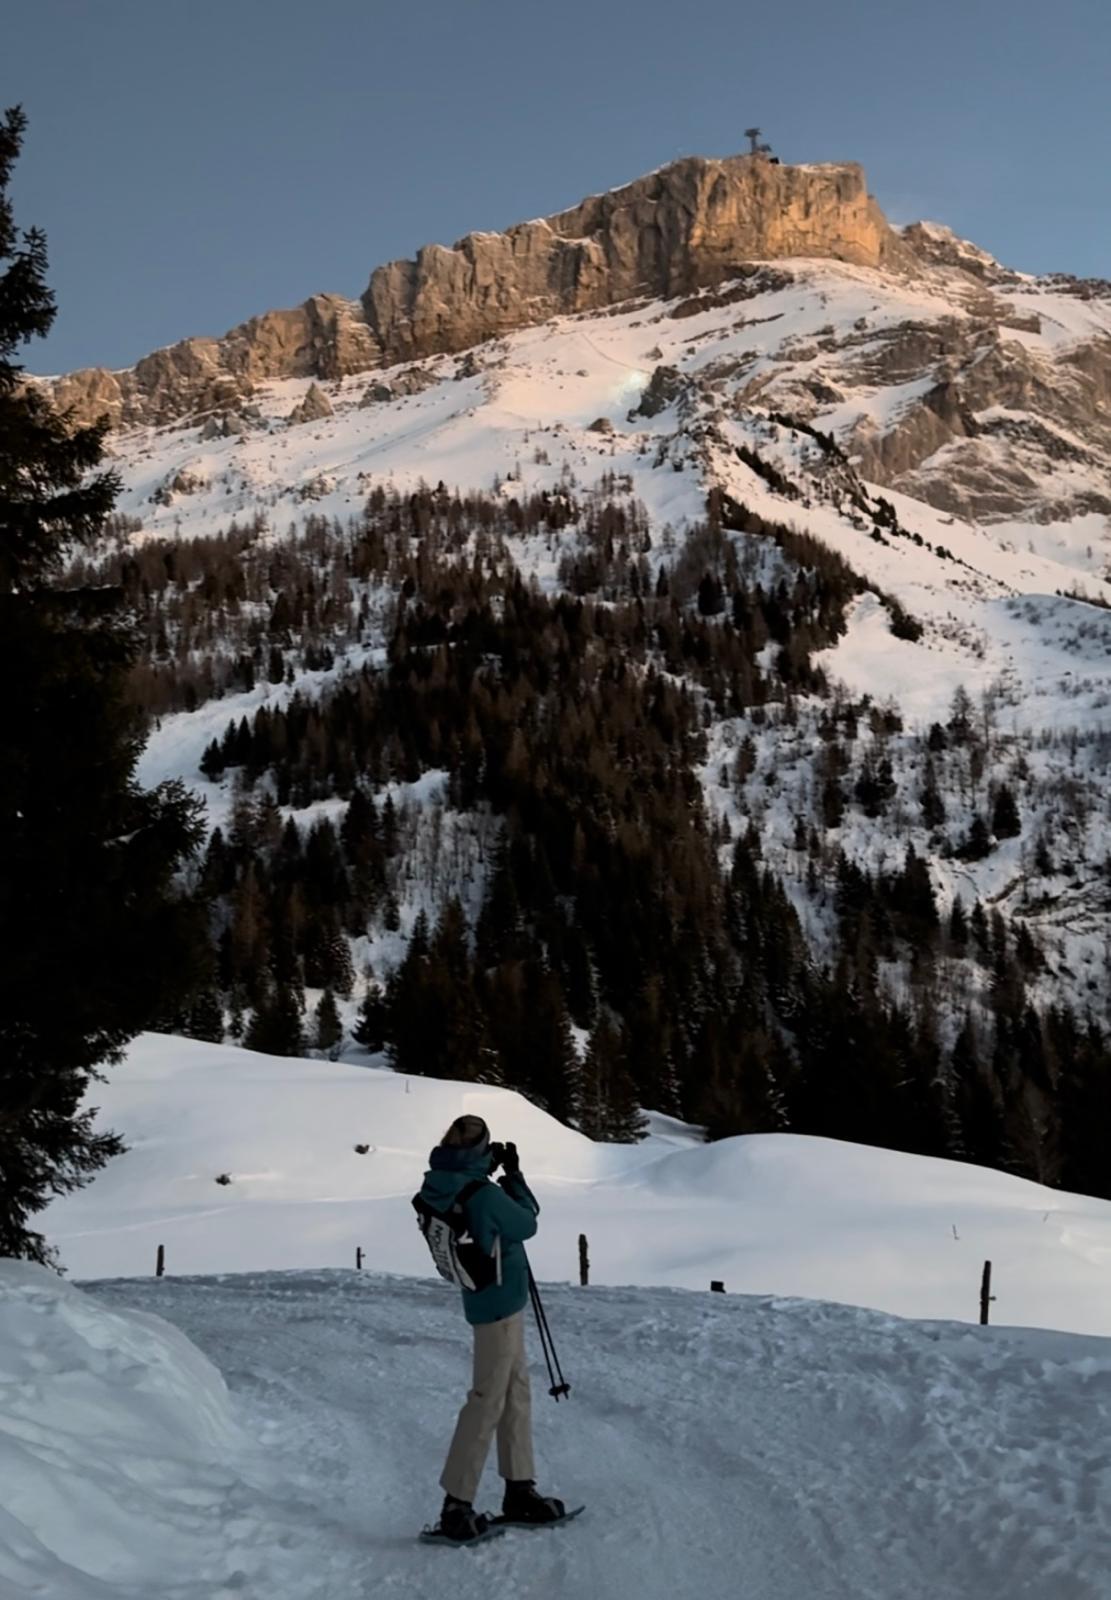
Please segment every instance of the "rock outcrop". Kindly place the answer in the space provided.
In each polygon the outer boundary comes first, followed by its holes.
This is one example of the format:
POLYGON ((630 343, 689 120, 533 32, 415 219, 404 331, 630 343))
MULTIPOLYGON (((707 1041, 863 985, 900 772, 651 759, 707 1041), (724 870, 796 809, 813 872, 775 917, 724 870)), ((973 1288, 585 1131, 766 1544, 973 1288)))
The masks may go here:
POLYGON ((330 417, 334 414, 332 405, 318 383, 313 382, 300 404, 292 409, 287 420, 292 425, 320 420, 330 417))
POLYGON ((594 310, 638 296, 673 297, 722 283, 751 261, 790 256, 828 257, 870 266, 914 266, 914 252, 886 222, 857 164, 785 167, 763 157, 739 156, 715 160, 690 157, 545 219, 523 223, 502 233, 472 233, 451 248, 429 244, 411 261, 396 261, 376 270, 360 302, 322 293, 292 309, 267 312, 219 338, 193 338, 157 351, 126 371, 87 369, 57 380, 54 394, 79 423, 107 414, 114 427, 237 412, 262 380, 292 377, 328 379, 439 353, 456 351, 557 314, 594 310))
POLYGON ((636 297, 670 298, 723 282, 748 262, 788 256, 828 257, 870 266, 911 265, 914 255, 886 222, 857 165, 786 167, 758 157, 744 156, 715 160, 688 158, 554 216, 521 224, 504 233, 470 234, 452 248, 429 245, 412 261, 396 261, 375 271, 363 299, 367 318, 388 362, 465 347, 556 315, 592 310, 636 297))
MULTIPOLYGON (((819 344, 784 342, 772 356, 775 367, 761 370, 733 392, 737 408, 760 406, 822 425, 831 408, 842 416, 840 441, 866 479, 924 500, 946 513, 985 522, 1023 517, 1039 521, 1065 520, 1085 512, 1111 513, 1111 343, 1095 322, 1087 336, 1058 349, 1020 336, 1036 333, 1043 319, 1034 308, 1039 299, 1027 282, 1018 310, 1006 289, 980 303, 979 273, 954 272, 945 260, 940 280, 971 313, 862 328, 842 324, 819 344), (872 412, 870 396, 908 390, 879 421, 872 412), (859 417, 851 421, 854 400, 860 400, 859 417)), ((1060 302, 1051 302, 1049 321, 1060 321, 1060 302)))
POLYGON ((220 339, 191 338, 148 355, 131 368, 113 373, 99 368, 80 370, 55 381, 55 401, 82 424, 106 413, 114 427, 146 423, 158 425, 184 417, 202 420, 211 415, 238 411, 251 396, 258 381, 291 377, 337 378, 380 365, 382 353, 366 323, 359 302, 321 294, 292 309, 272 311, 244 323, 220 339))

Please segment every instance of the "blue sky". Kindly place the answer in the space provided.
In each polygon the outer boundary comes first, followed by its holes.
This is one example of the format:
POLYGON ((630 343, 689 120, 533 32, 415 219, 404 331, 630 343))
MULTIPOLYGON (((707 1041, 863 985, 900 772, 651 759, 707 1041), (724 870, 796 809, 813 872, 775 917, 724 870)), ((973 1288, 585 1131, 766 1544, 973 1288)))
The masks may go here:
POLYGON ((15 186, 18 222, 46 228, 60 313, 52 336, 27 354, 34 371, 123 364, 189 333, 219 333, 251 314, 325 290, 358 295, 374 265, 420 246, 552 211, 687 153, 726 154, 744 147, 743 128, 757 122, 785 161, 859 160, 892 220, 940 219, 1017 267, 1111 277, 1111 7, 1106 0, 883 0, 754 5, 745 0, 532 3, 528 0, 389 0, 34 0, 5 11, 0 103, 23 102, 32 122, 15 186))

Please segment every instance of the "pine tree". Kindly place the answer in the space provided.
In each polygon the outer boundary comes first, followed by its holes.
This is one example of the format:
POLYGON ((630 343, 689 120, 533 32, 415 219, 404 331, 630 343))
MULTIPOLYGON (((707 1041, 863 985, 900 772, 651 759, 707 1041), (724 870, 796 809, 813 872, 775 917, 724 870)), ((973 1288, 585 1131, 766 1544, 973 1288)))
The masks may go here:
POLYGON ((337 1051, 342 1039, 343 1031, 334 995, 330 987, 325 989, 315 1011, 315 1042, 317 1048, 335 1059, 333 1052, 337 1051))
POLYGON ((1022 829, 1021 819, 1013 791, 1008 785, 1003 784, 998 787, 994 800, 991 822, 991 831, 998 840, 1020 836, 1022 829))
POLYGON ((229 935, 229 963, 231 980, 242 984, 248 1001, 254 1006, 259 1003, 267 986, 266 956, 269 930, 264 898, 256 862, 252 856, 237 885, 232 899, 229 935))
POLYGON ((703 616, 717 616, 724 610, 724 596, 721 582, 714 574, 706 573, 699 583, 697 596, 699 613, 703 616))
POLYGON ((389 1039, 389 1008, 381 987, 372 979, 368 984, 353 1033, 355 1040, 371 1053, 380 1053, 386 1049, 389 1039))
POLYGON ((444 1043, 445 1019, 439 1010, 444 996, 432 966, 427 915, 422 910, 415 921, 406 956, 391 978, 386 995, 388 1011, 388 1059, 393 1070, 414 1076, 435 1075, 441 1071, 440 1054, 444 1043))
POLYGON ((119 485, 111 472, 89 478, 102 459, 106 424, 74 429, 38 387, 20 387, 19 345, 50 330, 56 308, 45 281, 46 247, 41 232, 17 233, 7 190, 26 124, 18 108, 0 120, 0 680, 5 688, 0 735, 0 1031, 0 1253, 46 1261, 52 1254, 28 1223, 52 1196, 78 1188, 122 1147, 116 1135, 94 1131, 91 1112, 81 1109, 86 1089, 137 1032, 183 1007, 200 971, 201 928, 192 909, 174 895, 174 874, 198 843, 197 807, 178 784, 143 792, 133 776, 143 737, 125 695, 134 648, 114 591, 67 589, 57 583, 67 550, 97 540, 119 485))
POLYGON ((224 1042, 224 1021, 223 1010, 218 994, 210 988, 206 988, 197 995, 189 1011, 184 1031, 189 1037, 199 1040, 217 1043, 224 1042))
POLYGON ((932 830, 941 826, 946 818, 946 808, 937 784, 936 773, 932 762, 927 762, 920 800, 923 821, 926 827, 932 830))
POLYGON ((586 1137, 595 1141, 604 1139, 608 1118, 608 1090, 610 1066, 617 1049, 617 1036, 609 1017, 603 1014, 599 1018, 590 1036, 580 1078, 579 1128, 586 1137))
POLYGON ((311 988, 330 988, 345 998, 349 997, 354 986, 354 969, 347 939, 339 927, 334 913, 329 910, 310 917, 304 940, 304 968, 306 985, 311 988))
POLYGON ((971 699, 963 686, 958 686, 952 697, 947 728, 950 742, 955 746, 965 746, 972 736, 972 725, 973 707, 971 699))
POLYGON ((530 1038, 530 1086, 553 1116, 564 1122, 572 1121, 578 1109, 579 1064, 564 996, 558 977, 545 966, 534 965, 530 978, 527 1000, 530 1038))
POLYGON ((242 1039, 245 1028, 243 994, 241 987, 235 986, 231 992, 227 1030, 229 1037, 236 1041, 242 1039))
POLYGON ((1107 1158, 1107 1129, 1111 1121, 1111 1048, 1091 1019, 1082 1030, 1068 1012, 1051 1012, 1047 1022, 1062 1064, 1060 1092, 1062 1115, 1062 1182, 1069 1190, 1108 1197, 1110 1187, 1107 1158))
POLYGON ((489 968, 520 955, 524 947, 521 910, 508 842, 504 834, 499 841, 494 864, 476 926, 476 955, 480 967, 489 968))
POLYGON ((932 934, 938 923, 938 913, 928 866, 914 849, 913 845, 907 845, 903 870, 893 885, 892 903, 902 922, 905 935, 914 942, 932 934))
POLYGON ((977 861, 983 859, 991 853, 992 847, 991 837, 987 824, 982 816, 978 814, 973 817, 967 837, 957 854, 962 860, 977 861))
POLYGON ((886 755, 877 760, 870 750, 865 757, 861 772, 854 787, 854 793, 866 817, 874 819, 884 815, 889 802, 896 792, 896 788, 891 761, 886 755))
MULTIPOLYGON (((477 1078, 487 1057, 485 1021, 477 999, 465 917, 458 899, 452 898, 444 905, 426 959, 421 958, 420 981, 408 994, 407 1003, 421 1009, 420 1029, 424 1042, 423 1071, 466 1082, 477 1078)), ((419 947, 414 929, 414 943, 419 947)))
POLYGON ((626 1040, 620 1024, 612 1018, 602 1015, 591 1034, 581 1075, 580 1128, 587 1137, 604 1142, 633 1143, 644 1137, 647 1125, 638 1107, 635 1088, 628 1066, 626 1040))
POLYGON ((278 984, 257 1008, 247 1029, 244 1042, 246 1048, 271 1055, 294 1057, 304 1055, 305 1043, 302 1019, 303 1001, 288 984, 278 984))

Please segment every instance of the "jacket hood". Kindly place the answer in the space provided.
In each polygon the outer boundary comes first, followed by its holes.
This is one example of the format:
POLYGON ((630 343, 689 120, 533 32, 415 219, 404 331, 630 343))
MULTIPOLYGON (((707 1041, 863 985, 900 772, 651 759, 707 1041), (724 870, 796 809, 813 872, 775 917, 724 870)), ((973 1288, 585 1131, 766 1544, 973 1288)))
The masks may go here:
POLYGON ((491 1165, 489 1150, 439 1145, 430 1154, 429 1167, 424 1176, 421 1192, 430 1204, 450 1202, 467 1183, 490 1177, 491 1165))

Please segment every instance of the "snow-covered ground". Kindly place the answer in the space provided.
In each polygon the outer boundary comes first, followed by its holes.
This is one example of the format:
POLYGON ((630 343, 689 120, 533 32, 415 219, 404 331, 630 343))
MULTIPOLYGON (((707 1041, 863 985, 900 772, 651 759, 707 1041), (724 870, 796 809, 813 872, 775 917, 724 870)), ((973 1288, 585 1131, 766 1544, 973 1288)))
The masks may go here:
MULTIPOLYGON (((6 1600, 419 1600, 446 1591, 460 1600, 503 1594, 541 1600, 1020 1600, 1104 1600, 1111 1563, 1111 1527, 1103 1513, 1111 1486, 1111 1344, 1074 1335, 913 1322, 817 1302, 634 1289, 546 1288, 545 1301, 572 1395, 557 1408, 534 1383, 538 1466, 543 1486, 589 1508, 576 1525, 545 1533, 514 1533, 474 1551, 426 1549, 413 1536, 438 1510, 441 1457, 469 1375, 469 1335, 447 1286, 343 1271, 101 1283, 79 1292, 39 1269, 0 1262, 0 1589, 6 1600)), ((496 1508, 498 1485, 491 1466, 478 1500, 496 1508)))
POLYGON ((515 1140, 543 1207, 544 1224, 532 1252, 537 1274, 551 1282, 578 1278, 578 1234, 588 1235, 594 1284, 702 1288, 719 1278, 732 1293, 790 1295, 850 1303, 910 1317, 976 1319, 982 1264, 993 1260, 997 1321, 1111 1336, 1111 1203, 1057 1192, 984 1168, 797 1135, 753 1135, 706 1145, 682 1125, 655 1117, 651 1138, 636 1146, 596 1145, 509 1090, 401 1076, 352 1063, 279 1059, 228 1047, 147 1034, 92 1097, 131 1147, 79 1194, 56 1201, 45 1214, 44 1228, 73 1278, 149 1275, 161 1242, 170 1275, 353 1266, 360 1246, 369 1269, 422 1276, 430 1266, 409 1205, 430 1149, 453 1118, 465 1111, 485 1116, 498 1138, 515 1140))

